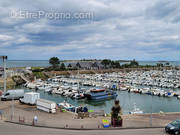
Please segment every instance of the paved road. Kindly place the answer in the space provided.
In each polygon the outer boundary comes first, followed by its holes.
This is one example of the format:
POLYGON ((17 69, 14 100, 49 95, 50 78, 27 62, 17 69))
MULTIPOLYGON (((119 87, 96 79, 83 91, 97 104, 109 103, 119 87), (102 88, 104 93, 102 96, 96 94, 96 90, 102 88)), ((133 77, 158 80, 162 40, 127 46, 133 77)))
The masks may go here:
POLYGON ((8 123, 0 122, 0 134, 5 135, 86 135, 101 135, 99 134, 107 135, 112 134, 110 135, 115 135, 119 134, 124 135, 166 135, 166 133, 164 133, 164 129, 145 129, 121 130, 100 130, 90 131, 92 130, 86 131, 63 130, 55 129, 41 128, 25 126, 13 124, 8 123))

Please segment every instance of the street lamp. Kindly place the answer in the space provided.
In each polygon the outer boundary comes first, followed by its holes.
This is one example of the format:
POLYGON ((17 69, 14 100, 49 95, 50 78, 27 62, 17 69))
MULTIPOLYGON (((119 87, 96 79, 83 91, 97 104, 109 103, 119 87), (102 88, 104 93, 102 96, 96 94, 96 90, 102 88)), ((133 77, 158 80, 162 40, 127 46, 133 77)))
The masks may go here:
POLYGON ((3 60, 4 74, 4 92, 6 92, 6 61, 8 57, 6 56, 0 56, 0 60, 1 58, 3 60))
POLYGON ((152 127, 152 111, 153 99, 153 95, 152 94, 153 94, 152 90, 152 86, 150 89, 151 93, 151 111, 150 120, 150 124, 152 127))

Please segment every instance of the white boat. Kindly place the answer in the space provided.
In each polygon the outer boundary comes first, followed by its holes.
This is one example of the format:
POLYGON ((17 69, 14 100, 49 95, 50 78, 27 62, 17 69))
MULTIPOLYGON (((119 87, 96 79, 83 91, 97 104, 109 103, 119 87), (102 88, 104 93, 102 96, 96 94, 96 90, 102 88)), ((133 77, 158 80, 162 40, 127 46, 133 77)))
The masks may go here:
POLYGON ((37 89, 40 90, 44 90, 46 88, 43 86, 38 86, 37 89))
POLYGON ((120 89, 121 91, 125 91, 129 89, 128 88, 124 86, 125 87, 121 86, 120 89))
POLYGON ((71 94, 77 92, 71 89, 68 90, 67 90, 61 95, 66 96, 70 96, 71 94))
POLYGON ((58 105, 58 106, 64 109, 71 111, 74 109, 75 111, 75 106, 73 106, 73 105, 68 103, 65 101, 61 103, 56 104, 58 105))
POLYGON ((137 107, 135 103, 134 102, 134 107, 133 111, 130 111, 129 114, 143 114, 143 111, 138 108, 137 107))
POLYGON ((85 98, 83 93, 75 93, 73 96, 74 99, 81 99, 85 98))
POLYGON ((173 97, 174 95, 174 93, 172 92, 165 92, 165 97, 173 97))
POLYGON ((53 89, 49 87, 47 88, 45 88, 44 92, 49 92, 53 89))
POLYGON ((30 83, 32 82, 28 83, 26 87, 31 89, 35 89, 36 85, 35 83, 30 83))

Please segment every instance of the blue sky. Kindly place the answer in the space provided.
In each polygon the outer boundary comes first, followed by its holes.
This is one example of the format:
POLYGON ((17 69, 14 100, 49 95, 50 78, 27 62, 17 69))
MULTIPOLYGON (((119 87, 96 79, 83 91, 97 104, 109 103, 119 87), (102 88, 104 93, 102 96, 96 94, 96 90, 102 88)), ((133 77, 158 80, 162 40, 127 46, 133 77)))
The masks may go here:
POLYGON ((148 60, 180 60, 180 1, 176 0, 100 0, 56 0, 52 1, 48 0, 36 0, 32 1, 26 0, 0 0, 0 55, 8 55, 9 59, 28 60, 46 60, 53 56, 57 56, 61 59, 95 59, 93 58, 100 59, 106 58, 115 59, 127 59, 148 60), (51 19, 46 16, 44 16, 37 18, 32 18, 14 17, 10 16, 13 11, 17 13, 20 11, 28 11, 28 13, 42 11, 48 13, 91 13, 92 17, 84 19, 51 19))

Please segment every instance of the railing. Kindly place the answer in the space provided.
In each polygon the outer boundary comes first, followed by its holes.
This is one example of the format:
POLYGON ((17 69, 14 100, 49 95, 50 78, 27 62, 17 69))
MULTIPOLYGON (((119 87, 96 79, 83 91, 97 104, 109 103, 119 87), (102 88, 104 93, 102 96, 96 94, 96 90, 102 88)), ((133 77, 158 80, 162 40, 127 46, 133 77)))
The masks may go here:
POLYGON ((24 81, 29 82, 30 82, 24 75, 24 73, 21 73, 13 72, 9 75, 12 77, 13 76, 20 76, 24 81))
POLYGON ((44 122, 42 121, 38 121, 37 119, 37 121, 33 119, 35 118, 31 117, 26 117, 22 115, 13 115, 15 116, 11 115, 2 115, 2 119, 6 120, 5 121, 17 123, 22 124, 30 125, 34 126, 38 125, 42 126, 46 126, 44 122))

